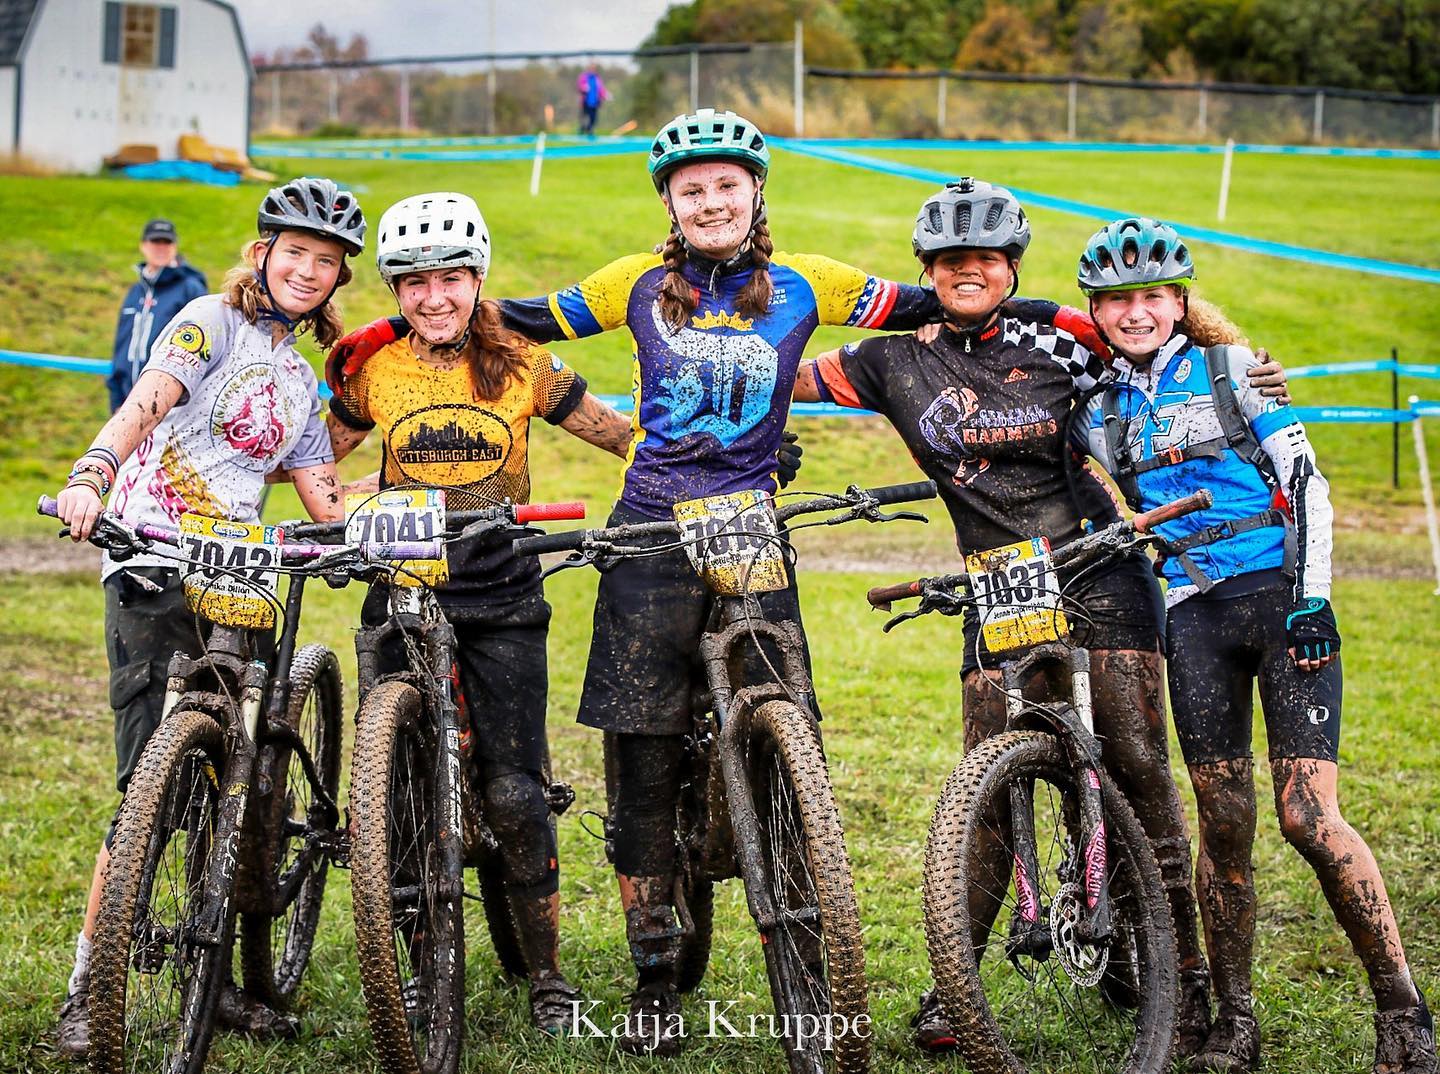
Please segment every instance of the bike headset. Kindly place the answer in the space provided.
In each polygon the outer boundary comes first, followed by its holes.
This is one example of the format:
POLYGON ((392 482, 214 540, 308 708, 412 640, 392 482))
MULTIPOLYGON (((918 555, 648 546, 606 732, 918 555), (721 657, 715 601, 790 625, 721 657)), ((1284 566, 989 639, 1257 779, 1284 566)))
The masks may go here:
POLYGON ((698 269, 710 266, 710 291, 714 292, 717 278, 747 267, 753 260, 753 237, 757 229, 768 221, 763 189, 770 162, 769 148, 764 135, 753 123, 731 111, 717 112, 711 107, 693 113, 678 115, 662 127, 652 142, 648 169, 657 192, 665 203, 673 234, 690 262, 698 269), (680 227, 668 191, 668 177, 682 165, 706 160, 735 162, 750 171, 758 184, 752 204, 751 228, 735 253, 725 260, 716 260, 698 251, 689 243, 680 227))
POLYGON ((971 177, 961 177, 927 199, 918 212, 912 235, 912 250, 922 266, 919 281, 923 287, 928 283, 925 270, 943 252, 960 249, 989 249, 1003 251, 1009 262, 1011 281, 1008 293, 972 326, 957 326, 947 318, 945 324, 964 340, 964 349, 968 354, 983 337, 1002 308, 1018 291, 1018 270, 1016 266, 1028 247, 1032 235, 1028 219, 1018 200, 1008 189, 971 177))
POLYGON ((348 255, 357 256, 363 252, 366 224, 360 205, 354 195, 327 178, 301 177, 271 189, 262 200, 257 215, 257 230, 261 238, 266 238, 265 251, 255 271, 255 279, 268 305, 260 307, 256 313, 257 321, 275 321, 289 331, 327 305, 340 285, 339 278, 322 301, 304 314, 292 318, 280 309, 268 285, 268 263, 276 243, 285 231, 300 231, 339 242, 348 255))
MULTIPOLYGON (((1077 265, 1077 285, 1086 296, 1090 315, 1098 335, 1112 351, 1116 349, 1094 315, 1094 296, 1102 292, 1139 290, 1172 284, 1180 289, 1182 314, 1172 327, 1172 339, 1188 315, 1189 288, 1196 280, 1195 266, 1186 245, 1174 229, 1155 219, 1132 217, 1113 221, 1095 232, 1087 242, 1077 265)), ((1066 427, 1066 447, 1070 449, 1065 456, 1067 486, 1077 511, 1083 511, 1078 486, 1079 457, 1073 448, 1079 422, 1088 422, 1088 409, 1092 401, 1109 386, 1102 382, 1089 389, 1075 404, 1066 427)), ((1082 530, 1090 520, 1083 519, 1082 530)))
POLYGON ((457 339, 437 344, 425 343, 433 350, 459 354, 470 340, 475 311, 479 309, 481 289, 491 260, 491 240, 487 225, 475 201, 467 195, 453 192, 436 192, 407 197, 388 208, 380 219, 376 260, 379 273, 395 295, 395 280, 402 275, 444 268, 469 267, 476 275, 477 287, 474 304, 457 339))

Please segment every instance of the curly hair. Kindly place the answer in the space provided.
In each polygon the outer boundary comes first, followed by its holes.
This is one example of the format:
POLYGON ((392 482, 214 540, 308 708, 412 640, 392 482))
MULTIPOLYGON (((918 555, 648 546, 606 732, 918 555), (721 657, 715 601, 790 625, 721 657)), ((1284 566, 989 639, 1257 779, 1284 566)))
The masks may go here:
POLYGON ((1239 327, 1232 322, 1220 308, 1205 300, 1197 297, 1192 293, 1189 298, 1186 314, 1178 326, 1193 343, 1203 348, 1220 344, 1236 344, 1248 346, 1249 342, 1239 327))
MULTIPOLYGON (((241 262, 229 270, 224 277, 220 292, 227 304, 240 311, 243 317, 251 324, 257 323, 260 309, 267 307, 269 303, 257 275, 260 270, 260 264, 255 255, 255 243, 252 239, 241 251, 241 262)), ((312 331, 319 346, 324 349, 329 350, 343 333, 342 315, 332 295, 322 306, 306 315, 297 322, 295 329, 297 336, 307 330, 312 331)), ((336 293, 354 277, 347 259, 342 258, 335 288, 336 293)), ((276 232, 261 234, 261 241, 267 243, 278 236, 276 232)))

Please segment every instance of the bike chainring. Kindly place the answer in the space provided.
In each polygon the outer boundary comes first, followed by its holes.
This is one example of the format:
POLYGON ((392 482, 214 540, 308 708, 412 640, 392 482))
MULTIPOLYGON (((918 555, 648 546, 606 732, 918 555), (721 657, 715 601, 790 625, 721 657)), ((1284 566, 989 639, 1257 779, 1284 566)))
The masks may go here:
POLYGON ((1086 915, 1084 890, 1076 883, 1065 883, 1058 889, 1050 908, 1050 928, 1056 956, 1068 977, 1076 984, 1085 987, 1094 987, 1103 976, 1109 960, 1109 944, 1096 945, 1081 938, 1081 931, 1086 915))

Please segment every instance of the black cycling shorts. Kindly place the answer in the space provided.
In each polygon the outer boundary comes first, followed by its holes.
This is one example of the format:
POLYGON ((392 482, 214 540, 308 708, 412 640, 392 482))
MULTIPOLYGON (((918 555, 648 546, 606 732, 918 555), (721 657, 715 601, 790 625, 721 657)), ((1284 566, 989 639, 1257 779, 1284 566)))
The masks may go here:
MULTIPOLYGON (((548 691, 546 644, 551 611, 536 580, 525 595, 505 605, 469 607, 460 612, 448 606, 445 611, 455 631, 461 689, 476 739, 478 755, 486 760, 536 774, 543 772, 546 753, 546 710, 548 691)), ((373 586, 362 607, 362 623, 369 626, 383 622, 389 606, 386 586, 373 586)), ((388 668, 398 666, 403 657, 396 642, 396 652, 387 647, 382 661, 388 668)))
MULTIPOLYGON (((1159 651, 1163 638, 1163 600, 1148 559, 1138 552, 1115 563, 1084 571, 1073 577, 1062 572, 1062 599, 1072 641, 1089 649, 1159 651)), ((963 624, 964 644, 962 676, 982 665, 993 670, 1001 659, 991 654, 981 639, 979 617, 966 611, 963 624)))
MULTIPOLYGON (((603 569, 598 589, 590 650, 578 719, 581 724, 607 731, 649 735, 683 734, 690 730, 695 696, 707 686, 697 648, 716 598, 694 570, 683 548, 660 555, 622 559, 603 569)), ((792 574, 790 588, 760 595, 759 602, 767 620, 800 622, 799 601, 792 574)), ((607 527, 653 521, 617 504, 607 523, 607 527)), ((749 655, 753 647, 746 645, 746 673, 771 677, 762 660, 749 655)), ((768 655, 778 673, 781 666, 777 653, 768 655)))
POLYGON ((1277 573, 1275 584, 1234 596, 1235 588, 1222 585, 1210 594, 1191 596, 1169 610, 1167 657, 1171 705, 1182 754, 1190 766, 1251 756, 1254 688, 1257 678, 1271 758, 1303 758, 1337 761, 1340 733, 1343 672, 1338 658, 1318 672, 1302 672, 1287 652, 1285 622, 1292 601, 1291 589, 1277 573))

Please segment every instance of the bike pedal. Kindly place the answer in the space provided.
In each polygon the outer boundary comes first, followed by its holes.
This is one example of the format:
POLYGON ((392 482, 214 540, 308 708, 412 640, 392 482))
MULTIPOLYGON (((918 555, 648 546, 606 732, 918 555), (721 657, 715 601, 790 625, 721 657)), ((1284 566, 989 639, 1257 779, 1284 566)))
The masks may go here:
POLYGON ((576 799, 575 791, 569 784, 559 781, 548 784, 544 791, 544 796, 551 813, 556 816, 563 815, 576 799))

